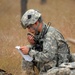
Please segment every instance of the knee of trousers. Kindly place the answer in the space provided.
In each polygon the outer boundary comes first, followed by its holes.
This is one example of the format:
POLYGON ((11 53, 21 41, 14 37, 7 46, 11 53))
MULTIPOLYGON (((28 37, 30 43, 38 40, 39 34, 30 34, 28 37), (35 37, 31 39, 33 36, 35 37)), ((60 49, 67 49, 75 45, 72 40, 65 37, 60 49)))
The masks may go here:
POLYGON ((21 65, 23 70, 24 70, 31 69, 29 70, 33 69, 33 63, 28 61, 25 61, 24 57, 22 60, 22 64, 21 65))

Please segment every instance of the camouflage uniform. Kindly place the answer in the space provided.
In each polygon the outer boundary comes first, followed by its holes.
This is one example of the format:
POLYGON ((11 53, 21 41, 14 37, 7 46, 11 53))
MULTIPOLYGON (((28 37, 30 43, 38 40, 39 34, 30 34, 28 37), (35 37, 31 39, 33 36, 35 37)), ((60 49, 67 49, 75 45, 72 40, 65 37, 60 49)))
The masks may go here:
MULTIPOLYGON (((47 26, 44 22, 43 25, 42 32, 39 33, 38 36, 44 33, 43 37, 40 39, 38 39, 38 41, 42 40, 42 44, 40 44, 42 47, 43 48, 39 47, 41 48, 40 51, 37 47, 36 49, 36 45, 32 46, 30 52, 29 50, 29 54, 32 58, 33 57, 34 60, 31 62, 33 62, 32 66, 33 65, 35 64, 39 70, 40 71, 40 75, 43 75, 43 73, 47 72, 48 69, 52 69, 51 68, 56 66, 57 68, 61 63, 65 62, 69 62, 69 60, 70 52, 67 44, 64 39, 64 38, 60 32, 56 29, 50 26, 47 26)), ((28 26, 35 23, 39 18, 40 16, 41 18, 41 13, 33 9, 31 9, 27 11, 23 16, 21 20, 22 24, 24 28, 28 28, 26 27, 28 26)), ((37 35, 36 36, 37 38, 37 35)))
POLYGON ((69 55, 69 49, 67 43, 65 42, 63 37, 59 31, 54 28, 50 26, 50 27, 44 24, 43 27, 43 29, 47 30, 45 29, 48 28, 48 30, 46 34, 44 35, 43 40, 43 50, 40 52, 37 50, 31 48, 30 52, 29 53, 30 56, 34 58, 34 60, 36 63, 36 65, 40 72, 40 74, 41 75, 41 73, 46 72, 47 72, 47 70, 55 66, 59 66, 61 63, 65 62, 69 62, 69 57, 68 59, 69 55))

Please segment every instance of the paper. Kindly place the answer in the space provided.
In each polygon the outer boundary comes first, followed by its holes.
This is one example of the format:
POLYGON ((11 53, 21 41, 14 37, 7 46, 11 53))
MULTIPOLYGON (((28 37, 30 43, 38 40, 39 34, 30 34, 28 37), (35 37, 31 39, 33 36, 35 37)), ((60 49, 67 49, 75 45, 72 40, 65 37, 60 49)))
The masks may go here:
POLYGON ((24 55, 20 49, 20 46, 17 46, 15 47, 22 56, 26 61, 32 61, 34 59, 28 55, 24 55))

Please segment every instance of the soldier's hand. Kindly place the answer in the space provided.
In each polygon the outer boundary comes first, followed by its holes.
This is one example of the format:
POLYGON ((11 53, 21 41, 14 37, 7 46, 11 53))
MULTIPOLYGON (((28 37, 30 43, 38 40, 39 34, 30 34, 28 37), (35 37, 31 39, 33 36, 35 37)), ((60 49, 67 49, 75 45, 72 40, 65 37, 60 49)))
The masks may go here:
POLYGON ((29 51, 29 48, 27 46, 23 46, 19 49, 21 50, 23 54, 27 55, 29 51))
POLYGON ((34 37, 31 35, 27 35, 28 42, 32 45, 35 44, 34 37))

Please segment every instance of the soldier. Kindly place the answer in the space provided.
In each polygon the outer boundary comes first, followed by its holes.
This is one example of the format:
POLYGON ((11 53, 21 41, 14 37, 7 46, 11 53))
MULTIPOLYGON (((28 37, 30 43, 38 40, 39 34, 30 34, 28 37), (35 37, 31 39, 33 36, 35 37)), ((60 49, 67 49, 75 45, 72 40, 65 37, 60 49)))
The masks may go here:
MULTIPOLYGON (((70 51, 68 45, 64 39, 63 35, 56 29, 55 28, 44 23, 42 17, 41 13, 38 11, 33 9, 29 9, 22 17, 21 22, 22 22, 22 26, 26 29, 27 28, 29 32, 28 35, 28 39, 31 44, 31 45, 30 47, 26 46, 21 47, 20 50, 25 54, 29 54, 32 58, 33 56, 33 61, 30 63, 34 63, 31 65, 35 65, 38 69, 40 71, 39 75, 42 75, 47 72, 47 70, 51 69, 53 67, 58 67, 61 63, 65 62, 69 62, 70 60, 69 61, 70 55, 70 51)), ((29 65, 29 66, 33 67, 30 65, 29 65)))

